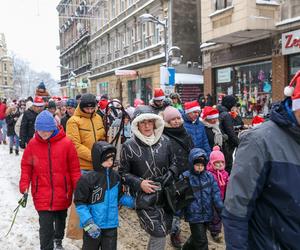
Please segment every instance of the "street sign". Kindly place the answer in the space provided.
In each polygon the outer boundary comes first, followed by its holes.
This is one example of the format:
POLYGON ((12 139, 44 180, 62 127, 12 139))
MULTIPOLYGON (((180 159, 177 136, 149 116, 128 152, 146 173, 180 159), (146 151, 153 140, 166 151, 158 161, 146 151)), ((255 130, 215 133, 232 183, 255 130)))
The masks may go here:
POLYGON ((161 85, 167 85, 174 86, 175 82, 175 68, 171 67, 165 68, 167 67, 162 66, 161 68, 160 66, 160 81, 161 85))

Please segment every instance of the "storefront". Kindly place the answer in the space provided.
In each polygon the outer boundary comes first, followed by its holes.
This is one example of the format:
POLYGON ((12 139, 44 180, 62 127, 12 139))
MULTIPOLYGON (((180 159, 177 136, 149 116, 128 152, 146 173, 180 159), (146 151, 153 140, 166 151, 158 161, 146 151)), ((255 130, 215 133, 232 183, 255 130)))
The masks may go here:
POLYGON ((240 105, 240 110, 242 118, 250 118, 259 114, 262 115, 267 115, 269 112, 270 105, 272 101, 272 64, 271 60, 252 63, 237 65, 220 68, 215 69, 215 84, 217 100, 219 103, 224 95, 235 95, 240 105))
POLYGON ((136 98, 141 99, 146 103, 144 104, 149 104, 149 102, 152 98, 153 87, 152 86, 152 79, 150 78, 142 78, 134 80, 129 80, 128 83, 128 101, 131 106, 133 106, 134 102, 134 101, 136 98), (139 80, 140 82, 140 92, 139 89, 139 80))
POLYGON ((295 30, 290 32, 284 33, 282 35, 282 55, 284 55, 288 57, 288 78, 289 80, 294 76, 296 72, 300 70, 300 30, 295 30))

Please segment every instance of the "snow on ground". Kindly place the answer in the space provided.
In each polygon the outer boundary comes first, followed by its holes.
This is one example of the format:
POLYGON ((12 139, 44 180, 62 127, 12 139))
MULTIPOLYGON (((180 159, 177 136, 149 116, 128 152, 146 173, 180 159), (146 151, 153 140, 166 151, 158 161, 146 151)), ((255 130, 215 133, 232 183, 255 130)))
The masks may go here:
MULTIPOLYGON (((18 200, 23 196, 19 193, 18 185, 20 176, 20 163, 22 155, 22 151, 18 157, 13 154, 9 154, 7 145, 0 145, 0 212, 1 216, 0 225, 0 250, 4 249, 7 250, 39 250, 39 242, 38 229, 39 231, 38 215, 33 205, 31 195, 29 195, 28 202, 26 208, 20 207, 15 223, 9 235, 6 238, 5 236, 9 229, 13 216, 13 210, 16 208, 18 200)), ((122 208, 119 215, 120 225, 118 232, 118 250, 143 250, 147 248, 148 235, 140 227, 135 211, 130 209, 122 208)), ((77 250, 81 249, 82 241, 78 241, 65 238, 63 241, 63 245, 66 250, 77 250)), ((208 233, 209 249, 214 250, 224 250, 226 245, 214 243, 208 233)), ((184 241, 189 237, 190 233, 187 223, 182 222, 182 238, 184 241)), ((167 250, 173 249, 170 244, 169 238, 167 241, 167 250)))

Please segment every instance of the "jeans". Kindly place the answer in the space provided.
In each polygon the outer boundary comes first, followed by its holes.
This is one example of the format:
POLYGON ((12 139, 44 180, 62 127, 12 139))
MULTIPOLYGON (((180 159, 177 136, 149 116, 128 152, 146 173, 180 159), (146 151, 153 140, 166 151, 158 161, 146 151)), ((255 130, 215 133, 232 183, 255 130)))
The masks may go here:
POLYGON ((158 237, 150 236, 148 244, 147 250, 163 250, 165 249, 166 241, 166 237, 158 237))
POLYGON ((11 135, 13 136, 9 136, 9 148, 13 148, 14 144, 15 144, 16 151, 17 150, 19 150, 19 137, 16 135, 11 135))
POLYGON ((114 228, 110 229, 102 229, 101 231, 101 235, 98 239, 94 239, 89 236, 87 232, 84 232, 83 237, 83 243, 82 250, 97 250, 101 249, 102 250, 116 250, 117 248, 117 228, 114 228))
POLYGON ((5 119, 1 120, 0 121, 0 142, 4 141, 6 140, 7 132, 7 125, 5 119))
POLYGON ((64 237, 65 224, 67 215, 67 210, 63 210, 59 211, 38 211, 39 217, 39 221, 40 227, 39 231, 40 243, 40 249, 43 250, 53 250, 54 246, 54 239, 57 239, 62 240, 64 237))
POLYGON ((194 223, 192 224, 190 223, 191 236, 189 238, 184 244, 182 248, 182 250, 208 250, 208 242, 206 233, 207 229, 207 224, 205 223, 194 223))

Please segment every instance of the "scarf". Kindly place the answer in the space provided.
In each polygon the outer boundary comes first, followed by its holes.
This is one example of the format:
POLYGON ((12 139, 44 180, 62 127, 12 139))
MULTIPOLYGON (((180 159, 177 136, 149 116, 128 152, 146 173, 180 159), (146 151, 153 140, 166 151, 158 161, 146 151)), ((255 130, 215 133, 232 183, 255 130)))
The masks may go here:
POLYGON ((194 146, 190 145, 189 135, 187 133, 183 125, 177 128, 165 127, 163 133, 169 137, 174 139, 183 149, 189 153, 189 152, 193 147, 194 146))
POLYGON ((215 124, 211 124, 204 120, 201 120, 204 125, 209 128, 212 128, 212 130, 214 134, 214 141, 215 145, 220 145, 218 146, 222 147, 223 141, 223 136, 219 126, 219 122, 218 122, 215 124))
POLYGON ((142 138, 143 136, 143 141, 148 145, 153 145, 155 140, 155 136, 153 133, 152 135, 148 137, 141 134, 142 138))

